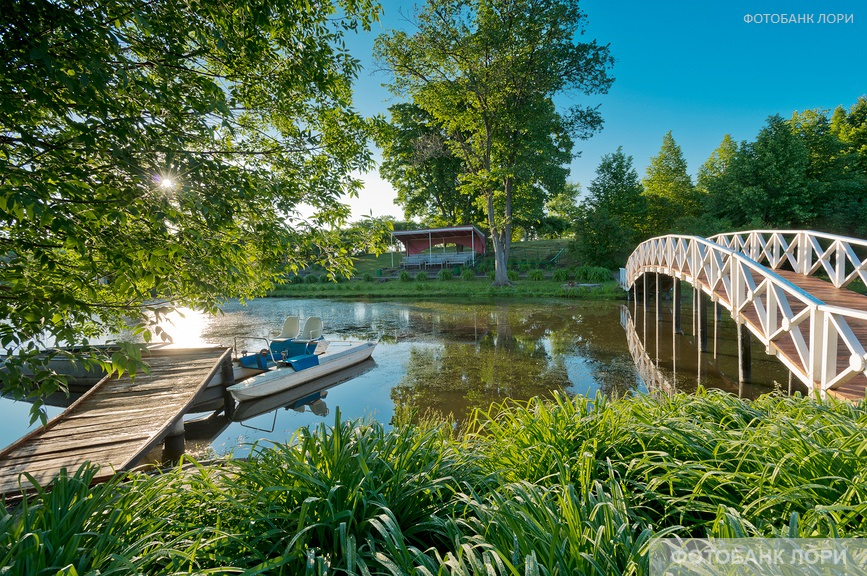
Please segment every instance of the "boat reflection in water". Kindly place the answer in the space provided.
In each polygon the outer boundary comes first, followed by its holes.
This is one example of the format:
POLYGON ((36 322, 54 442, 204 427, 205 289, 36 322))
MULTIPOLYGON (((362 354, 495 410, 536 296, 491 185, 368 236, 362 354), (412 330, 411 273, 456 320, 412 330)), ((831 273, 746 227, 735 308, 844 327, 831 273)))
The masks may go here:
POLYGON ((184 426, 188 453, 195 455, 205 452, 214 440, 233 422, 243 423, 261 415, 273 412, 276 420, 276 414, 281 408, 287 410, 291 409, 301 412, 309 411, 320 417, 328 416, 329 410, 325 400, 329 389, 348 381, 368 372, 377 366, 375 360, 369 358, 362 362, 320 378, 288 389, 275 394, 235 404, 233 411, 219 410, 206 417, 185 421, 184 426))
POLYGON ((788 369, 775 358, 756 348, 752 355, 752 382, 739 381, 736 327, 728 314, 716 314, 709 337, 708 351, 702 353, 697 345, 695 332, 688 327, 689 317, 685 315, 684 333, 675 333, 670 311, 650 305, 644 310, 640 303, 620 306, 620 323, 625 332, 629 350, 638 373, 650 391, 670 396, 676 392, 695 392, 699 387, 720 389, 743 398, 754 398, 772 392, 792 393, 807 392, 797 379, 791 378, 788 369))

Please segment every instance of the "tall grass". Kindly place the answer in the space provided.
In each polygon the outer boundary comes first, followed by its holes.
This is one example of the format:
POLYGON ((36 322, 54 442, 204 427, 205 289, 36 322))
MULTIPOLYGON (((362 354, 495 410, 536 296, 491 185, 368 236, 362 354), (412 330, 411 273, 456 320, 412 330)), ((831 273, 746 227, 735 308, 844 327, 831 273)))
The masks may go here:
POLYGON ((66 474, 0 518, 0 561, 8 574, 109 574, 150 573, 509 575, 522 574, 647 574, 647 545, 653 536, 867 536, 867 406, 770 396, 749 403, 720 393, 702 392, 665 398, 642 396, 616 400, 556 397, 551 401, 500 404, 476 413, 465 430, 457 431, 448 423, 399 421, 391 431, 374 422, 334 420, 333 425, 300 430, 289 443, 255 447, 248 460, 229 460, 214 466, 191 465, 151 477, 136 472, 92 489, 93 468, 66 474))

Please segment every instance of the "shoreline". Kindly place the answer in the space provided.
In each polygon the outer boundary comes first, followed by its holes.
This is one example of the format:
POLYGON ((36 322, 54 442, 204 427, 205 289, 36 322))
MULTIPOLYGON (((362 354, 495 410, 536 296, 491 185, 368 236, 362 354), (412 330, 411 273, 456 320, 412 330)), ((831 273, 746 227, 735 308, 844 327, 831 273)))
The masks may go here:
POLYGON ((420 297, 429 298, 552 298, 614 301, 627 299, 627 292, 622 290, 614 280, 599 284, 583 284, 545 280, 514 280, 512 286, 494 287, 489 280, 480 278, 470 281, 456 279, 450 280, 406 281, 390 278, 380 278, 373 281, 356 280, 323 283, 287 284, 270 291, 266 297, 283 298, 303 297, 308 298, 349 299, 365 298, 370 299, 416 299, 420 297))

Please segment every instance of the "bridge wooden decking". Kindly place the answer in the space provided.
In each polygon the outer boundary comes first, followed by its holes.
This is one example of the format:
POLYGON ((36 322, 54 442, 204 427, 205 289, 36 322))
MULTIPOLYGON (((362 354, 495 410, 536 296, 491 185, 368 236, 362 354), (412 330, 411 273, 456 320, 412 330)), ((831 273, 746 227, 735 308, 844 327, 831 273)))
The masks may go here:
MULTIPOLYGON (((776 270, 775 272, 820 300, 827 304, 856 310, 867 311, 867 297, 846 288, 837 288, 831 283, 812 276, 808 277, 793 272, 782 270, 776 270)), ((867 391, 867 377, 862 373, 833 389, 827 392, 836 397, 852 401, 865 400, 865 391, 867 391)), ((848 324, 861 343, 867 342, 867 321, 853 319, 849 319, 848 324)), ((838 367, 848 366, 851 352, 844 346, 838 346, 838 367)), ((794 350, 794 342, 791 342, 792 350, 780 350, 784 353, 796 354, 794 350)))
MULTIPOLYGON (((867 311, 867 297, 845 288, 837 288, 831 283, 812 276, 807 276, 784 270, 774 270, 775 273, 826 304, 857 310, 867 311)), ((867 376, 861 373, 850 380, 827 392, 831 395, 849 401, 864 400, 867 393, 867 376)), ((797 352, 795 342, 790 334, 785 334, 771 343, 771 347, 797 364, 797 352)), ((850 319, 849 326, 861 342, 867 342, 867 321, 854 320, 850 319)), ((840 368, 848 366, 851 352, 844 346, 839 346, 837 352, 837 364, 840 368)), ((747 322, 758 329, 760 325, 757 313, 751 306, 742 312, 747 322)), ((726 293, 718 289, 715 293, 720 300, 727 302, 726 293)), ((706 287, 709 285, 705 274, 701 273, 697 279, 706 287)), ((793 309, 796 314, 801 310, 793 309)))
POLYGON ((158 350, 143 354, 143 358, 150 368, 150 374, 139 373, 133 380, 128 376, 104 379, 58 416, 0 452, 0 494, 18 491, 19 484, 26 489, 30 482, 21 474, 28 473, 40 484, 48 483, 62 468, 72 472, 88 461, 101 467, 98 480, 106 479, 118 471, 130 469, 140 463, 145 456, 168 437, 178 434, 184 415, 196 400, 202 398, 210 381, 232 382, 231 351, 223 347, 193 350, 158 350))

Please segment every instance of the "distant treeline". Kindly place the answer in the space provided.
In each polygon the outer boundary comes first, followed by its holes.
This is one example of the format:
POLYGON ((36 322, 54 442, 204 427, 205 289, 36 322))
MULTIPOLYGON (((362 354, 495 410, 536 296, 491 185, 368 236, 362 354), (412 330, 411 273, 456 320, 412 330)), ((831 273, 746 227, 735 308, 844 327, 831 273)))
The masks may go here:
POLYGON ((788 119, 772 115, 753 141, 736 142, 728 135, 700 168, 695 183, 689 175, 682 152, 670 132, 664 137, 660 153, 652 159, 643 179, 639 179, 631 157, 618 150, 603 157, 575 221, 574 249, 583 263, 613 267, 621 266, 635 245, 646 238, 669 233, 709 235, 719 232, 749 229, 810 229, 867 238, 867 96, 863 96, 847 110, 841 106, 833 111, 815 110, 796 112, 788 119))

